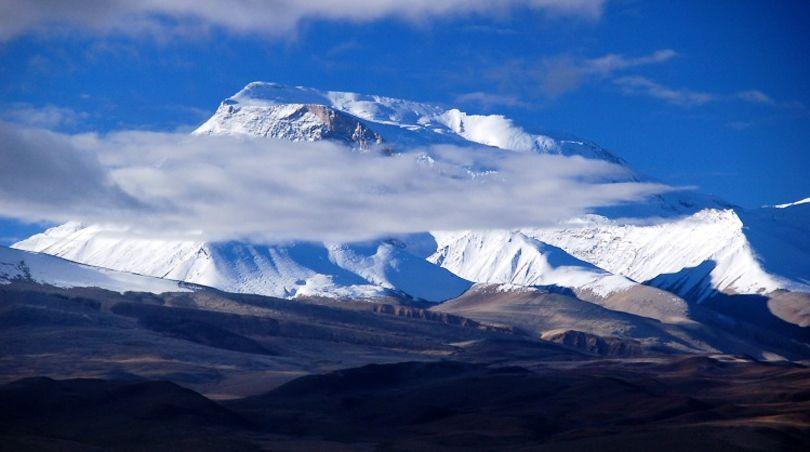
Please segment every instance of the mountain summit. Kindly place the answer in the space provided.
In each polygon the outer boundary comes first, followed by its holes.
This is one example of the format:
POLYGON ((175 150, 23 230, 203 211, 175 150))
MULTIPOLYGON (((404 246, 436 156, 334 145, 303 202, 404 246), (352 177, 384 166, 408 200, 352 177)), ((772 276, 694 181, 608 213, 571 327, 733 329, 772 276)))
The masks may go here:
POLYGON ((196 130, 193 134, 262 136, 297 141, 313 141, 329 139, 345 143, 355 143, 362 147, 368 144, 352 138, 357 129, 376 138, 375 142, 385 141, 401 146, 415 146, 441 144, 467 144, 474 143, 506 150, 580 156, 622 164, 622 160, 608 151, 588 142, 573 140, 556 140, 548 136, 529 133, 504 116, 468 114, 457 109, 387 97, 336 91, 322 91, 299 86, 293 87, 267 82, 252 82, 236 94, 223 101, 213 116, 196 130), (336 131, 332 135, 323 131, 336 131), (337 119, 327 119, 328 114, 337 119))

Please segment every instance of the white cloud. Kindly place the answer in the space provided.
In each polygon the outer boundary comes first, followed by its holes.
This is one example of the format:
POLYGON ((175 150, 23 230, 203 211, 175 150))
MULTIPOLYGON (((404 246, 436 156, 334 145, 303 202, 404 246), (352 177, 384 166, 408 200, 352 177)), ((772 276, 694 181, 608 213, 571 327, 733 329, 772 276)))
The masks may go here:
POLYGON ((737 92, 736 97, 741 100, 752 103, 768 105, 776 105, 776 102, 769 96, 761 91, 757 90, 749 90, 745 91, 737 92))
POLYGON ((667 87, 644 77, 636 76, 628 76, 615 79, 614 83, 620 87, 626 95, 643 95, 664 101, 668 103, 683 107, 690 107, 703 105, 717 99, 716 95, 710 93, 690 90, 685 88, 678 89, 667 87))
POLYGON ((149 234, 197 230, 210 239, 363 239, 379 235, 441 229, 506 228, 548 224, 598 206, 634 201, 668 189, 660 185, 640 183, 609 183, 625 169, 601 161, 495 150, 491 148, 431 147, 388 157, 373 152, 361 153, 328 142, 304 143, 131 131, 103 135, 67 135, 0 124, 1 161, 14 163, 0 167, 0 214, 21 220, 62 222, 69 220, 126 225, 149 234))
MULTIPOLYGON (((625 76, 614 79, 613 83, 619 87, 625 95, 642 95, 664 101, 668 103, 682 107, 694 107, 716 102, 730 102, 739 101, 768 107, 792 109, 803 109, 802 104, 797 102, 780 102, 763 92, 755 89, 742 91, 731 94, 697 91, 685 88, 671 88, 644 77, 638 76, 625 76)), ((740 130, 751 126, 750 122, 735 121, 729 124, 730 127, 740 130)))
POLYGON ((157 34, 168 32, 192 35, 208 27, 216 27, 233 32, 277 36, 291 31, 302 21, 311 19, 369 21, 386 17, 401 17, 414 20, 445 16, 502 14, 507 11, 522 7, 543 11, 553 15, 561 15, 595 19, 601 15, 604 0, 308 0, 275 0, 267 1, 245 0, 82 0, 72 1, 50 0, 0 0, 0 40, 6 40, 31 31, 40 32, 52 31, 54 27, 76 29, 88 32, 111 33, 157 34))

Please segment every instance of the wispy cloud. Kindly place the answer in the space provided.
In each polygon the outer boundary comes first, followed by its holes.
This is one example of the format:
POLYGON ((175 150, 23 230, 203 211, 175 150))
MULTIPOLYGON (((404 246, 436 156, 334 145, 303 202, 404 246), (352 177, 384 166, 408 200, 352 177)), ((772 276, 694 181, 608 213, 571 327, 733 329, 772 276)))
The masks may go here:
POLYGON ((603 56, 589 59, 575 58, 568 56, 560 56, 546 59, 541 62, 537 73, 540 86, 547 95, 558 96, 574 89, 589 81, 596 79, 604 79, 620 71, 632 68, 662 63, 668 61, 677 56, 676 52, 670 49, 661 49, 650 54, 637 57, 630 57, 620 54, 607 54, 603 56))
POLYGON ((740 131, 745 130, 750 128, 755 124, 751 121, 732 121, 727 124, 727 126, 735 130, 740 131))
POLYGON ((485 110, 489 110, 495 107, 511 107, 524 106, 527 104, 520 100, 519 97, 512 95, 508 95, 488 93, 479 91, 462 94, 457 96, 455 98, 456 103, 464 105, 475 105, 480 107, 485 110))
POLYGON ((630 95, 643 95, 664 101, 671 104, 683 107, 690 107, 703 105, 717 99, 716 96, 710 93, 690 90, 685 88, 678 89, 667 87, 644 77, 638 76, 627 76, 615 79, 614 83, 621 88, 624 93, 630 95))
MULTIPOLYGON (((526 104, 519 102, 524 98, 556 98, 576 90, 587 84, 599 84, 603 87, 617 87, 621 93, 630 96, 644 96, 683 108, 693 108, 721 102, 729 103, 740 102, 758 106, 800 112, 806 109, 803 103, 793 100, 779 100, 758 89, 749 89, 727 93, 698 90, 687 87, 672 87, 638 74, 640 68, 666 63, 678 57, 678 53, 671 49, 660 49, 647 54, 634 56, 618 53, 614 53, 588 58, 565 55, 552 56, 534 62, 524 59, 514 59, 493 65, 483 73, 499 89, 494 93, 469 92, 469 98, 459 97, 457 102, 478 103, 486 108, 490 106, 520 106, 526 104)), ((729 127, 740 129, 748 127, 738 123, 729 127)))
POLYGON ((736 93, 736 97, 741 100, 752 103, 768 105, 776 105, 776 101, 775 101, 769 96, 761 91, 757 90, 747 90, 736 93))
POLYGON ((0 160, 15 164, 0 166, 0 214, 25 221, 76 221, 119 224, 150 234, 196 231, 209 238, 300 239, 362 239, 384 234, 449 229, 507 228, 548 224, 599 206, 639 200, 646 196, 668 190, 662 185, 642 183, 612 183, 626 169, 600 161, 578 158, 449 146, 414 149, 389 157, 373 152, 360 153, 329 142, 307 143, 225 137, 191 136, 184 134, 127 131, 101 136, 90 134, 68 135, 0 123, 0 160))
POLYGON ((540 95, 553 98, 575 90, 586 84, 605 80, 630 69, 663 63, 676 57, 677 53, 670 49, 660 49, 646 55, 634 56, 612 53, 590 58, 575 56, 566 54, 546 57, 539 60, 514 59, 493 64, 482 73, 487 79, 503 89, 523 93, 530 96, 540 95))
MULTIPOLYGON (((741 91, 730 94, 716 93, 692 90, 687 88, 674 88, 663 85, 648 78, 639 76, 625 76, 614 79, 613 83, 620 88, 625 95, 640 95, 649 97, 682 107, 694 107, 721 101, 728 102, 739 101, 768 107, 792 109, 802 109, 803 105, 799 102, 791 101, 780 102, 774 99, 762 91, 754 89, 741 91)), ((739 130, 749 127, 750 123, 735 122, 730 124, 731 127, 739 130)))
POLYGON ((668 61, 677 56, 676 51, 669 49, 662 49, 654 52, 648 55, 637 57, 629 57, 619 54, 610 54, 597 58, 584 60, 582 67, 585 72, 602 75, 609 75, 619 70, 660 63, 668 61))
POLYGON ((737 99, 754 104, 787 109, 797 109, 799 110, 804 109, 804 105, 798 101, 778 101, 773 98, 762 91, 753 89, 751 90, 740 91, 734 95, 737 99))
POLYGON ((0 0, 0 41, 31 32, 42 33, 68 29, 91 33, 118 33, 155 35, 169 33, 193 37, 211 26, 237 33, 253 33, 269 36, 279 36, 292 31, 301 22, 308 19, 370 21, 386 17, 398 17, 413 20, 423 20, 432 18, 475 14, 479 15, 502 14, 516 8, 527 8, 546 12, 551 15, 564 15, 592 20, 600 17, 605 0, 326 0, 279 0, 268 2, 249 0, 211 0, 199 2, 183 0, 95 0, 73 1, 33 0, 24 1, 0 0))
POLYGON ((27 103, 13 103, 5 106, 0 114, 0 119, 29 126, 36 127, 59 130, 68 129, 75 127, 88 118, 88 114, 84 112, 78 112, 70 108, 51 105, 46 105, 38 107, 27 103))

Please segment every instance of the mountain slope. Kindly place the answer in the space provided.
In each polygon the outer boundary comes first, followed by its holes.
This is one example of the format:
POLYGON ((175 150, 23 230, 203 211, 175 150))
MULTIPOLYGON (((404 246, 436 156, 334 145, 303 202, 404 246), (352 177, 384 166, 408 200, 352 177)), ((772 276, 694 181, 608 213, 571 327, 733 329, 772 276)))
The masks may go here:
MULTIPOLYGON (((576 346, 591 351, 588 342, 608 353, 633 354, 643 350, 649 353, 720 353, 754 356, 761 360, 796 359, 808 354, 807 332, 778 320, 767 323, 758 318, 736 318, 701 305, 689 307, 688 318, 675 316, 656 319, 662 312, 653 310, 649 315, 621 309, 620 303, 595 303, 576 298, 574 293, 551 288, 524 287, 509 285, 478 284, 457 298, 435 306, 430 310, 465 317, 485 324, 509 326, 520 332, 536 337, 576 346)), ((670 300, 652 298, 652 309, 674 305, 670 300)), ((629 306, 644 305, 643 296, 634 296, 629 306)))
POLYGON ((623 277, 610 274, 592 265, 574 258, 562 250, 528 237, 518 231, 488 231, 482 232, 465 231, 454 233, 434 233, 437 243, 437 252, 427 259, 471 280, 496 283, 507 283, 525 286, 543 286, 554 285, 592 291, 598 295, 605 296, 613 292, 630 288, 635 284, 623 277))
POLYGON ((533 287, 547 287, 553 290, 566 289, 570 296, 613 310, 647 317, 663 322, 678 322, 688 318, 688 308, 684 300, 674 295, 654 288, 644 287, 625 277, 613 274, 574 257, 560 249, 529 237, 519 231, 456 232, 434 233, 437 241, 437 251, 428 259, 471 281, 533 287))
MULTIPOLYGON (((636 225, 617 222, 594 216, 573 221, 561 227, 524 230, 527 235, 562 248, 579 258, 614 273, 623 275, 636 281, 648 281, 653 285, 672 291, 697 302, 706 299, 716 292, 754 294, 766 294, 779 289, 810 291, 806 278, 810 275, 808 254, 797 245, 808 242, 796 234, 790 234, 787 239, 779 234, 779 226, 786 227, 789 223, 783 219, 767 222, 761 218, 761 213, 752 213, 741 217, 736 210, 705 209, 690 216, 648 225, 636 225), (749 220, 744 225, 742 218, 749 220)), ((804 226, 798 223, 794 225, 801 230, 804 226)))
POLYGON ((18 280, 25 280, 64 288, 79 287, 96 287, 117 292, 136 291, 159 293, 189 291, 182 284, 171 280, 143 276, 139 275, 83 265, 45 254, 0 247, 0 284, 6 284, 18 280))
POLYGON ((381 241, 358 244, 293 243, 280 245, 258 245, 235 242, 208 243, 201 241, 156 239, 129 235, 126 230, 116 230, 95 225, 85 226, 74 222, 50 230, 14 245, 19 248, 38 251, 93 265, 159 277, 176 279, 208 286, 231 292, 250 293, 291 298, 298 296, 320 296, 364 298, 395 295, 403 295, 430 301, 440 301, 458 296, 471 284, 445 269, 410 254, 399 242, 381 241))

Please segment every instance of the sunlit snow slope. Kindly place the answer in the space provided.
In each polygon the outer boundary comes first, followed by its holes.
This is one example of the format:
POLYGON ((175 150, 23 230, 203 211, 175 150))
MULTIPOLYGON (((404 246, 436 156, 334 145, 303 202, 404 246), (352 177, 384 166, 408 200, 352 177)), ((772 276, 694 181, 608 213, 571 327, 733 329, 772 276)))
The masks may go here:
POLYGON ((53 256, 3 247, 0 247, 0 284, 7 284, 16 280, 25 280, 64 288, 77 287, 95 287, 119 292, 136 291, 158 293, 188 291, 182 284, 171 280, 144 276, 101 268, 93 267, 72 262, 53 256))
POLYGON ((331 296, 361 298, 391 295, 405 295, 430 301, 440 301, 462 294, 471 284, 447 270, 408 253, 401 244, 391 241, 357 244, 296 243, 266 246, 234 242, 214 243, 201 241, 156 239, 134 236, 124 230, 107 228, 96 225, 86 226, 76 223, 69 223, 32 237, 14 246, 34 250, 97 266, 201 284, 233 292, 252 293, 283 297, 310 296, 331 296))

